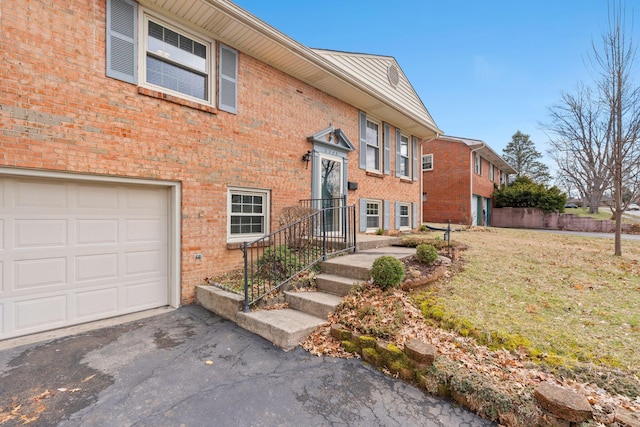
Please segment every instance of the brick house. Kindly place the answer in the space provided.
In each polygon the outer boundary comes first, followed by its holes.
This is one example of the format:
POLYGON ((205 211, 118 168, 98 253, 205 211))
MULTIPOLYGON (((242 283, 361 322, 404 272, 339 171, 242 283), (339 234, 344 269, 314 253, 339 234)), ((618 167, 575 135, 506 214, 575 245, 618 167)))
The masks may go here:
POLYGON ((495 188, 499 188, 508 181, 508 176, 517 172, 485 143, 479 140, 455 137, 445 135, 424 143, 422 149, 422 165, 423 183, 422 196, 423 222, 445 223, 449 220, 453 223, 471 225, 491 225, 491 197, 495 188))
POLYGON ((346 195, 348 204, 356 205, 359 232, 408 229, 418 226, 420 197, 419 158, 421 142, 441 133, 393 57, 308 49, 227 0, 27 0, 0 2, 2 44, 0 164, 0 339, 7 338, 161 306, 186 304, 194 301, 194 288, 206 278, 241 266, 240 242, 266 235, 276 228, 281 210, 304 199, 346 195))

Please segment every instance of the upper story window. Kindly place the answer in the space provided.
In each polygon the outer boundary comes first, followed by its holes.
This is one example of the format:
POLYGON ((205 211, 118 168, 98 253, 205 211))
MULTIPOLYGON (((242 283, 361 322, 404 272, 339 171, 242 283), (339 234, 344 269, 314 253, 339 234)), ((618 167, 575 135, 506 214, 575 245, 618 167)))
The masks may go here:
POLYGON ((159 15, 150 13, 134 0, 106 0, 106 75, 133 84, 139 85, 168 96, 161 98, 192 107, 192 103, 202 104, 206 107, 213 107, 232 113, 237 114, 238 54, 236 50, 219 43, 208 37, 198 34, 159 15), (219 56, 218 65, 215 56, 219 56))
POLYGON ((399 162, 399 172, 400 176, 410 178, 411 174, 411 169, 410 150, 410 146, 409 137, 402 135, 400 137, 400 146, 399 153, 400 157, 399 162))
POLYGON ((494 168, 493 164, 489 163, 489 178, 491 181, 495 181, 494 168))
POLYGON ((174 27, 170 28, 167 24, 157 22, 149 16, 145 16, 145 57, 143 63, 144 69, 145 83, 205 101, 210 101, 211 97, 210 89, 211 85, 210 66, 212 62, 211 55, 211 43, 196 39, 193 35, 182 32, 174 27))
POLYGON ((366 170, 381 171, 380 162, 381 157, 380 153, 381 141, 380 134, 380 125, 373 121, 367 119, 366 126, 366 170))
POLYGON ((479 175, 483 174, 482 173, 482 158, 476 153, 473 154, 474 164, 474 172, 479 175))
POLYGON ((433 170, 433 154, 427 154, 422 156, 422 170, 424 171, 433 170))

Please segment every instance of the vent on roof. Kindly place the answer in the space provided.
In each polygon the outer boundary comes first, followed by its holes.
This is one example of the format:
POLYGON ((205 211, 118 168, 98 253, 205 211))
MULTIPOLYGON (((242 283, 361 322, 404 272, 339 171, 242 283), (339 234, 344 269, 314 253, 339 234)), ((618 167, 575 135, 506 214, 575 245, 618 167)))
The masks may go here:
POLYGON ((391 64, 388 68, 388 78, 390 83, 394 88, 398 86, 399 80, 399 72, 397 67, 393 64, 391 64))

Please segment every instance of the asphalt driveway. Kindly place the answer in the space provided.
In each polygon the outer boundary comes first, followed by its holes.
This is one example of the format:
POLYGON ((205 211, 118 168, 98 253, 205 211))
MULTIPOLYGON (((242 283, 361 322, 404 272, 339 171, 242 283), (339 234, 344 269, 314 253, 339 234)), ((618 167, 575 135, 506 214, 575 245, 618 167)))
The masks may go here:
POLYGON ((312 356, 300 348, 286 352, 197 306, 192 305, 146 319, 40 343, 0 351, 0 423, 1 427, 19 425, 30 420, 29 426, 300 426, 487 426, 494 425, 452 403, 426 395, 420 389, 388 377, 359 361, 312 356))

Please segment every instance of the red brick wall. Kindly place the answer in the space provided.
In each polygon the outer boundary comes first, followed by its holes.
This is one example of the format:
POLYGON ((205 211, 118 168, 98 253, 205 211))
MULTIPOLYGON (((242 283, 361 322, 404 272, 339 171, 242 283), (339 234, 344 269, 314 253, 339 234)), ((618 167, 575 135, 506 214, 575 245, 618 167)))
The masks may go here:
POLYGON ((426 202, 423 202, 423 218, 424 222, 445 223, 450 219, 452 223, 461 224, 468 224, 471 220, 470 172, 472 168, 470 150, 464 143, 438 139, 423 144, 423 154, 433 154, 433 170, 423 172, 423 190, 426 194, 426 202))
MULTIPOLYGON (((281 209, 311 195, 311 167, 307 168, 301 157, 311 146, 306 137, 332 124, 343 131, 355 145, 358 141, 358 110, 244 54, 239 55, 238 115, 195 108, 140 94, 137 86, 105 77, 105 0, 23 0, 0 3, 2 44, 0 115, 3 125, 0 141, 0 166, 179 181, 182 185, 181 216, 181 297, 183 304, 193 301, 195 287, 205 278, 225 272, 241 265, 241 250, 227 250, 227 186, 271 188, 272 231, 281 209), (202 260, 194 260, 194 253, 202 253, 202 260)), ((354 204, 360 197, 419 202, 418 184, 401 182, 394 175, 381 178, 368 175, 358 168, 358 151, 349 154, 349 180, 359 182, 359 190, 349 192, 349 202, 354 204)))
MULTIPOLYGON (((481 196, 486 198, 490 198, 494 190, 494 182, 490 180, 490 164, 487 160, 483 158, 482 161, 481 175, 474 173, 473 176, 473 194, 481 196)), ((494 166, 494 178, 495 182, 499 182, 499 175, 494 166)))

